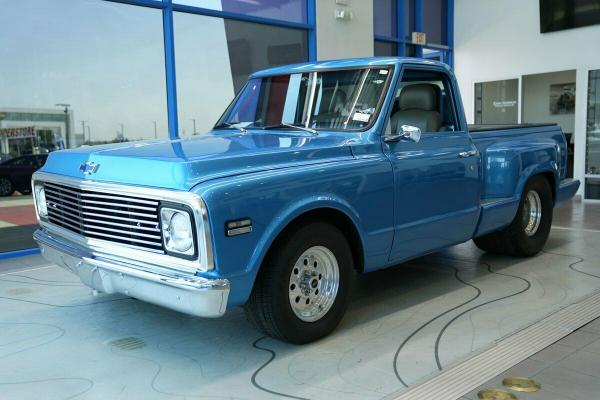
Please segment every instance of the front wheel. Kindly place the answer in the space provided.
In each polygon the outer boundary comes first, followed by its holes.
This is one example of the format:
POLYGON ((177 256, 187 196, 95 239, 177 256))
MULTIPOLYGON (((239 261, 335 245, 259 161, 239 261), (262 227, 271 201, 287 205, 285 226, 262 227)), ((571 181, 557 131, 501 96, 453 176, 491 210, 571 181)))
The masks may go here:
POLYGON ((0 177, 0 197, 9 196, 14 192, 14 187, 12 183, 9 179, 4 177, 0 177))
POLYGON ((258 329, 270 336, 286 341, 299 344, 311 342, 327 335, 334 330, 341 320, 346 309, 353 272, 353 260, 351 251, 346 239, 340 230, 329 224, 321 222, 312 222, 303 225, 296 230, 288 234, 276 243, 277 248, 272 251, 261 268, 249 300, 245 307, 246 314, 258 329))
POLYGON ((474 239, 475 244, 483 250, 494 253, 521 256, 533 256, 542 250, 548 237, 551 227, 553 215, 553 198, 551 189, 547 179, 542 176, 535 176, 526 185, 523 192, 517 213, 510 225, 503 229, 474 239))

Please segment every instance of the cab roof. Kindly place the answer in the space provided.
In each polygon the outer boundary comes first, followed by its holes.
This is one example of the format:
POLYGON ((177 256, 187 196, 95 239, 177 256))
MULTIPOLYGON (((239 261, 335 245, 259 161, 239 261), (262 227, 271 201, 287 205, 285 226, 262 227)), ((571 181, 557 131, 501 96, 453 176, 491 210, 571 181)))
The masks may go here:
POLYGON ((276 75, 285 75, 295 73, 301 73, 344 68, 361 68, 377 66, 396 66, 407 63, 414 64, 442 66, 443 68, 450 69, 445 63, 418 58, 406 57, 371 57, 367 58, 356 58, 310 62, 275 67, 258 71, 250 75, 250 78, 257 78, 276 75))

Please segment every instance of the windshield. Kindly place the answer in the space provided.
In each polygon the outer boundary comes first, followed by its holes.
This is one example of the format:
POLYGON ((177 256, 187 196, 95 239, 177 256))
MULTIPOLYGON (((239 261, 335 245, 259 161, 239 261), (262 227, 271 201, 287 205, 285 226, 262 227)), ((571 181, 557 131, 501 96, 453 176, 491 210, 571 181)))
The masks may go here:
POLYGON ((387 82, 390 77, 390 68, 351 69, 283 75, 251 79, 217 124, 216 128, 258 129, 271 128, 288 129, 294 127, 313 129, 346 130, 364 129, 373 122, 387 82))

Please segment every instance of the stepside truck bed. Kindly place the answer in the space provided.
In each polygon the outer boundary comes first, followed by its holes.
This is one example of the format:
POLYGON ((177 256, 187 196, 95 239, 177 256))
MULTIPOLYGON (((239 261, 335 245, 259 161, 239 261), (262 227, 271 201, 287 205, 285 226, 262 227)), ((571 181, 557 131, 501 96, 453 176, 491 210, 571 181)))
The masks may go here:
POLYGON ((567 147, 565 138, 559 126, 555 124, 522 124, 518 125, 470 125, 469 130, 474 144, 480 153, 482 165, 482 215, 476 236, 501 228, 513 219, 518 207, 520 195, 529 176, 541 173, 547 174, 551 179, 555 205, 572 196, 577 188, 576 181, 565 179, 567 164, 567 147))

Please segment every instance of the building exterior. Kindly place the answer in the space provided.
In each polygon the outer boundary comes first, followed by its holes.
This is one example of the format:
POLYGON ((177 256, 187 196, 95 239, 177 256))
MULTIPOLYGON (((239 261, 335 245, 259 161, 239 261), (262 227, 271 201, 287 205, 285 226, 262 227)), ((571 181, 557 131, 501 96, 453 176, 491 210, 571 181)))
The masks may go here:
MULTIPOLYGON (((501 1, 483 0, 457 0, 455 6, 455 69, 469 122, 486 123, 555 122, 561 125, 572 145, 573 159, 572 174, 583 182, 579 192, 586 199, 600 199, 600 54, 597 50, 597 45, 600 41, 600 25, 591 25, 542 33, 546 29, 540 22, 540 6, 558 2, 510 0, 501 1)), ((588 19, 598 13, 597 2, 577 0, 562 3, 572 6, 564 10, 550 10, 555 15, 575 15, 575 21, 580 9, 588 19)))
POLYGON ((66 115, 59 109, 32 109, 0 108, 0 159, 5 159, 27 154, 35 154, 44 153, 65 147, 64 138, 67 132, 67 122, 72 125, 71 114, 66 115))

